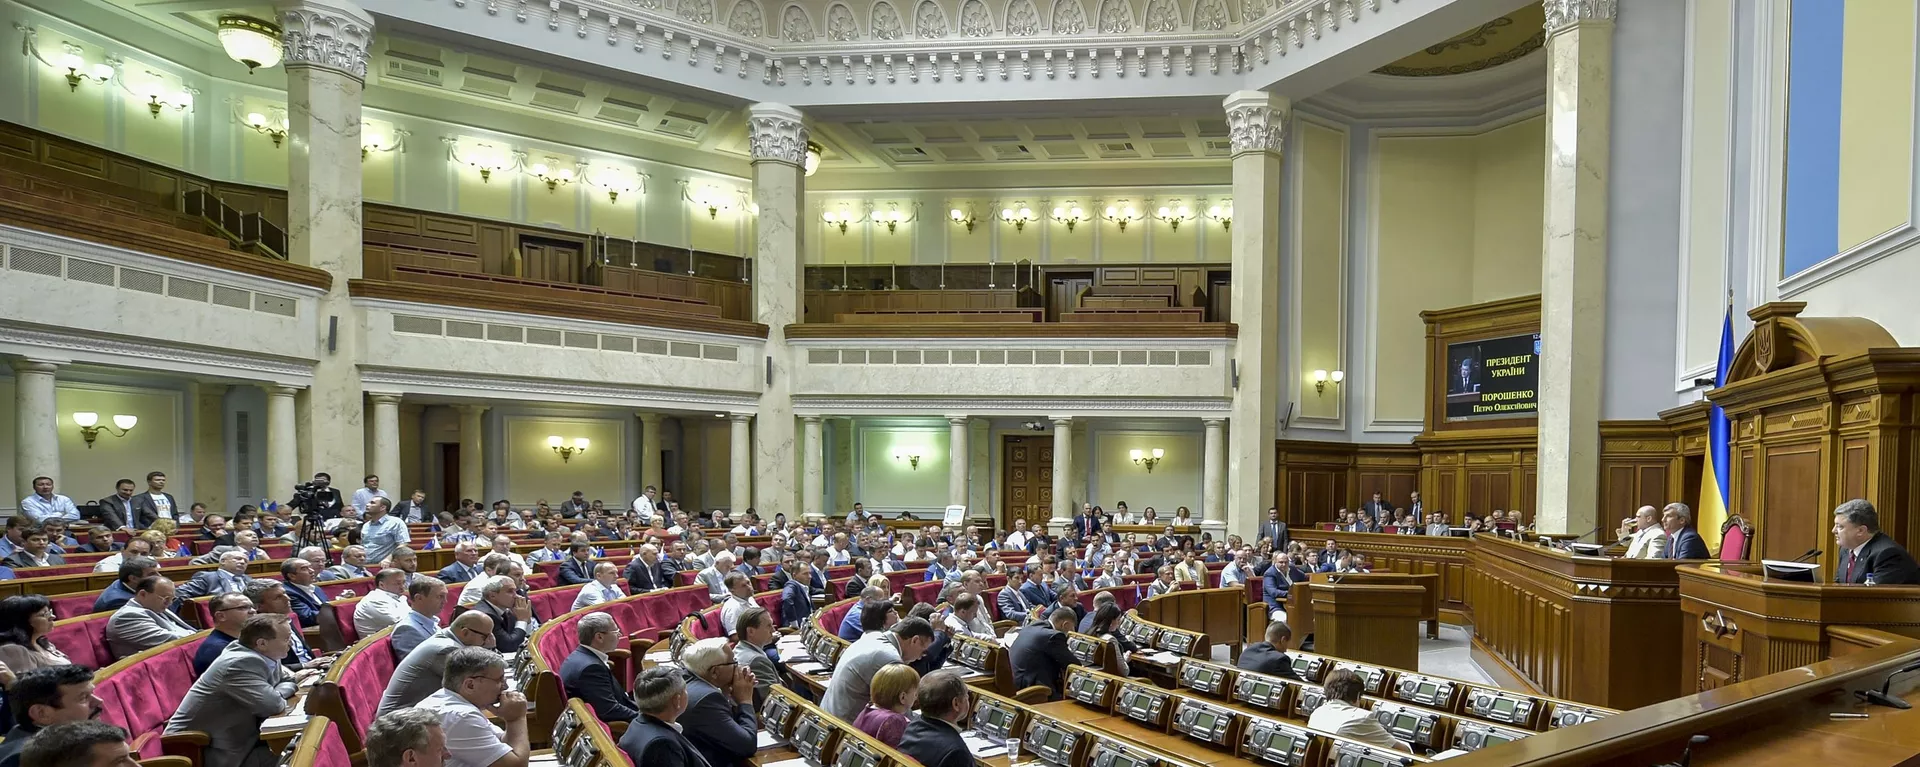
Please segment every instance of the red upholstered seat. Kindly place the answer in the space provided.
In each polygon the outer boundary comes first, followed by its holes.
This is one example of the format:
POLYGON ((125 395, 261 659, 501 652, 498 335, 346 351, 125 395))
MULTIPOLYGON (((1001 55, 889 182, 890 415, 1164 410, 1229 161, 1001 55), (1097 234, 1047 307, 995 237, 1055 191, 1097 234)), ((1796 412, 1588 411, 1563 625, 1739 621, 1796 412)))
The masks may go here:
POLYGON ((1209 566, 1205 578, 1208 588, 1217 588, 1220 586, 1221 572, 1218 567, 1209 566))
POLYGON ((1746 531, 1739 523, 1728 527, 1723 534, 1721 547, 1718 558, 1723 561, 1740 561, 1746 558, 1748 538, 1746 531))
MULTIPOLYGON (((712 601, 706 589, 700 586, 671 589, 666 592, 666 596, 676 609, 677 615, 682 617, 694 614, 712 605, 712 601)), ((674 622, 679 622, 677 617, 674 622)))
POLYGON ((330 603, 336 617, 337 627, 344 645, 349 647, 359 642, 361 638, 354 623, 354 617, 361 598, 356 598, 337 601, 330 603))
POLYGON ((698 574, 696 570, 689 569, 680 571, 676 573, 677 581, 678 585, 684 586, 693 584, 698 574))
POLYGON ((195 681, 191 661, 205 638, 203 634, 193 638, 182 640, 153 655, 123 666, 104 668, 98 679, 95 693, 104 703, 103 720, 127 730, 133 737, 140 758, 151 758, 163 755, 159 735, 195 681))
POLYGON ((351 759, 340 736, 338 725, 328 721, 312 767, 351 767, 351 759))
POLYGON ((781 592, 773 591, 763 591, 753 596, 753 602, 767 611, 777 627, 779 623, 781 592))
POLYGON ((548 620, 556 618, 570 611, 575 601, 584 585, 574 585, 532 591, 530 597, 535 615, 548 620))
POLYGON ((315 584, 330 600, 338 599, 343 592, 351 590, 358 596, 363 596, 371 591, 373 587, 373 578, 357 578, 347 580, 333 581, 315 584))
POLYGON ((1264 577, 1253 576, 1245 584, 1247 592, 1248 604, 1264 601, 1264 577))
POLYGON ((753 587, 756 593, 770 590, 771 586, 772 574, 767 574, 757 575, 753 577, 753 587))
POLYGON ((62 620, 92 614, 92 607, 102 592, 97 590, 70 594, 57 595, 48 597, 51 606, 55 613, 56 620, 62 620))
POLYGON ((543 572, 530 574, 526 578, 526 585, 529 590, 537 590, 553 588, 560 585, 556 574, 543 572))
POLYGON ((57 621, 48 639, 67 656, 72 663, 98 669, 110 665, 114 659, 105 639, 104 632, 112 613, 99 613, 76 619, 57 621))
POLYGON ((351 664, 340 676, 339 689, 350 720, 342 726, 350 726, 363 736, 375 716, 380 700, 395 669, 389 632, 367 645, 351 659, 351 664))
POLYGON ((557 579, 557 574, 560 567, 561 563, 556 560, 551 562, 545 562, 535 563, 532 568, 535 572, 529 574, 529 579, 535 575, 544 575, 551 579, 557 579))
POLYGON ((827 567, 824 570, 826 577, 830 580, 850 576, 854 573, 855 569, 854 565, 839 565, 827 567))
POLYGON ((990 613, 992 619, 996 621, 1004 619, 998 605, 998 599, 999 593, 1005 588, 1004 581, 1002 585, 989 588, 981 593, 981 597, 990 613))
POLYGON ((942 581, 929 581, 908 585, 905 590, 908 595, 907 602, 912 604, 927 603, 936 603, 941 590, 946 584, 942 581))
POLYGON ((908 570, 887 573, 886 576, 892 587, 893 591, 897 593, 909 585, 924 581, 926 575, 925 568, 908 570))
POLYGON ((823 626, 833 627, 828 633, 837 633, 837 627, 855 603, 851 601, 844 602, 827 607, 818 612, 819 624, 823 626))
POLYGON ((466 584, 462 583, 447 584, 447 598, 438 620, 442 626, 450 625, 453 618, 458 611, 458 600, 466 584))

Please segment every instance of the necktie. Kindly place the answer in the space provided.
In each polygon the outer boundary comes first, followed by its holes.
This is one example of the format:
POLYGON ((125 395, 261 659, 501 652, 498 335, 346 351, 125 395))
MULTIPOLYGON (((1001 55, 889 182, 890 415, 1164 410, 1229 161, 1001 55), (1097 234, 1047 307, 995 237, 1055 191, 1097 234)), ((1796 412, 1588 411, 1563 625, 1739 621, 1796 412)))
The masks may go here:
POLYGON ((1845 576, 1843 582, 1850 583, 1852 582, 1851 574, 1858 557, 1856 553, 1849 552, 1845 576))

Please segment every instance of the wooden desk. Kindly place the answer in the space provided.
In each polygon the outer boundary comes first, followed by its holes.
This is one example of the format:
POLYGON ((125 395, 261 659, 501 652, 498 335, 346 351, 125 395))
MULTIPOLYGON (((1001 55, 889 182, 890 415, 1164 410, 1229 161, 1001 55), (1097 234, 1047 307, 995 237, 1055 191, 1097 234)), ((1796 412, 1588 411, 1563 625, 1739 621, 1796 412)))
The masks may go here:
MULTIPOLYGON (((1376 571, 1369 573, 1348 573, 1341 576, 1342 583, 1361 584, 1416 586, 1423 590, 1418 619, 1426 623, 1426 636, 1437 639, 1440 613, 1440 575, 1436 573, 1415 574, 1376 571)), ((1308 582, 1295 583, 1290 588, 1287 601, 1287 619, 1294 636, 1289 645, 1298 650, 1306 636, 1314 633, 1313 593, 1317 587, 1326 585, 1334 573, 1312 573, 1308 582)))
MULTIPOLYGON (((1150 622, 1204 634, 1215 644, 1226 644, 1238 649, 1245 640, 1245 617, 1246 587, 1180 590, 1145 599, 1135 606, 1139 616, 1150 622)), ((1196 656, 1211 657, 1207 653, 1195 651, 1196 656)))
POLYGON ((1416 574, 1432 574, 1437 576, 1437 613, 1439 618, 1451 624, 1462 625, 1466 623, 1467 575, 1474 543, 1466 538, 1370 533, 1336 533, 1313 528, 1293 527, 1288 530, 1291 539, 1305 543, 1313 550, 1320 549, 1330 537, 1341 547, 1370 556, 1376 571, 1416 574))
POLYGON ((1714 562, 1677 567, 1682 612, 1686 614, 1681 657, 1699 659, 1680 668, 1682 688, 1693 693, 1755 678, 1863 649, 1852 632, 1830 633, 1828 629, 1841 625, 1872 628, 1894 634, 1920 638, 1920 586, 1866 586, 1766 581, 1758 564, 1714 562))
POLYGON ((1312 611, 1316 628, 1316 652, 1362 663, 1417 670, 1419 664, 1419 622, 1427 594, 1424 586, 1381 583, 1342 581, 1316 584, 1312 591, 1312 611))
POLYGON ((1681 655, 1670 650, 1682 636, 1676 565, 1687 561, 1622 559, 1583 556, 1483 534, 1472 538, 1472 566, 1468 570, 1468 602, 1474 627, 1472 658, 1502 685, 1529 689, 1549 696, 1618 709, 1628 709, 1674 698, 1692 690, 1680 684, 1681 655))

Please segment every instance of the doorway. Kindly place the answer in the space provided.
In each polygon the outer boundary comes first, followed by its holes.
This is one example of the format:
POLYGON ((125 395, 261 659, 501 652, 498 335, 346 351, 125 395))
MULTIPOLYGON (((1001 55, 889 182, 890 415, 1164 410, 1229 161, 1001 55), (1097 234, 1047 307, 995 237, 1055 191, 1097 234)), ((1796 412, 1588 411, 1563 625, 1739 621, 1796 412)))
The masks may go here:
POLYGON ((522 276, 527 279, 572 284, 579 284, 584 271, 584 246, 580 242, 521 234, 519 240, 522 257, 522 276))
POLYGON ((459 443, 438 443, 441 468, 441 483, 440 496, 443 500, 443 510, 452 511, 459 509, 460 495, 460 456, 459 443))
POLYGON ((1030 529, 1042 529, 1051 517, 1053 473, 1053 440, 1051 436, 1025 435, 1005 435, 1003 439, 1002 450, 1003 488, 1001 529, 1011 530, 1018 519, 1028 520, 1030 529))
POLYGON ((1077 310, 1079 306, 1079 297, 1082 292, 1092 287, 1094 279, 1091 272, 1072 272, 1049 275, 1046 314, 1046 322, 1058 322, 1060 313, 1077 310))

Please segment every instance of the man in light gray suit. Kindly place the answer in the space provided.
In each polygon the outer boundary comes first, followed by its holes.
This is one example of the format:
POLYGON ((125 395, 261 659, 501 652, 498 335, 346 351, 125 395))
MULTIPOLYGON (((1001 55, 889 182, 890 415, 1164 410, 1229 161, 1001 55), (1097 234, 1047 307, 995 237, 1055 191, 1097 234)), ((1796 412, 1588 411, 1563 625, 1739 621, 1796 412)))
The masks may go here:
POLYGON ((219 554, 218 569, 197 573, 188 581, 178 586, 178 595, 184 600, 224 593, 244 593, 250 579, 247 574, 248 558, 246 553, 236 547, 219 554))
POLYGON ((491 647, 493 635, 493 620, 482 611, 467 611, 456 617, 449 627, 440 630, 421 642, 396 666, 376 711, 376 716, 413 706, 442 688, 446 660, 454 651, 463 647, 491 647))
POLYGON ((105 637, 109 648, 116 659, 124 658, 171 641, 193 635, 195 631, 169 609, 175 598, 176 588, 172 581, 162 576, 154 575, 142 579, 136 584, 134 596, 109 619, 105 632, 105 637))
POLYGON ((737 664, 751 671, 755 677, 754 692, 755 710, 762 710, 770 693, 771 686, 782 681, 779 671, 765 650, 775 641, 776 633, 772 615, 757 604, 741 611, 736 620, 734 659, 737 664))
POLYGON ((239 636, 194 684, 163 731, 168 736, 192 731, 206 733, 210 742, 202 750, 202 767, 269 767, 277 758, 260 738, 261 721, 283 713, 297 689, 294 678, 279 661, 291 651, 291 624, 285 615, 260 614, 246 620, 239 636))
POLYGON ((725 601, 731 593, 724 581, 726 575, 734 569, 736 559, 732 553, 724 551, 715 555, 713 565, 698 572, 695 579, 698 584, 705 585, 713 602, 717 604, 725 601))

